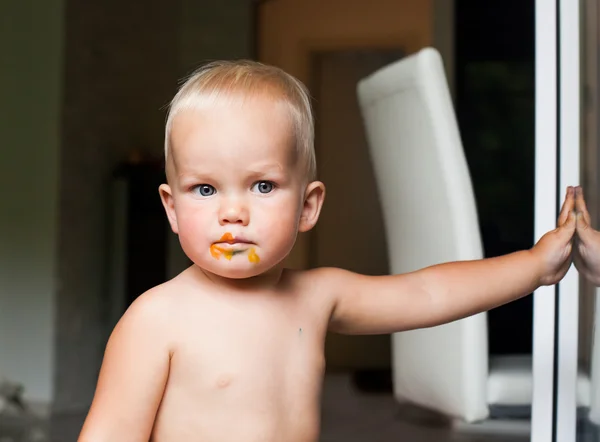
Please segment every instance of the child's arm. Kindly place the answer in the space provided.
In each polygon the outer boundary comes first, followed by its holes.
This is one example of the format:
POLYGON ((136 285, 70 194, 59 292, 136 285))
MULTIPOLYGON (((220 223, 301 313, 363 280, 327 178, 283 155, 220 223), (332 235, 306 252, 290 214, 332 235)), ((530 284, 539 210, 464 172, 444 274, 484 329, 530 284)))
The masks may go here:
POLYGON ((581 187, 577 187, 576 192, 575 205, 577 214, 576 237, 574 253, 574 262, 580 274, 597 286, 600 286, 600 233, 591 227, 591 219, 585 203, 583 192, 581 187))
POLYGON ((136 300, 128 310, 115 328, 108 342, 93 403, 78 440, 80 442, 147 442, 150 438, 155 416, 161 400, 169 371, 170 353, 163 301, 155 298, 153 293, 147 293, 136 300))
POLYGON ((335 294, 330 328, 334 331, 351 334, 380 334, 439 325, 497 307, 526 295, 541 285, 555 284, 565 275, 571 263, 571 241, 575 230, 574 201, 572 188, 567 194, 559 219, 558 228, 544 235, 532 249, 494 258, 437 265, 404 275, 384 276, 363 276, 344 271, 329 271, 327 282, 335 294))

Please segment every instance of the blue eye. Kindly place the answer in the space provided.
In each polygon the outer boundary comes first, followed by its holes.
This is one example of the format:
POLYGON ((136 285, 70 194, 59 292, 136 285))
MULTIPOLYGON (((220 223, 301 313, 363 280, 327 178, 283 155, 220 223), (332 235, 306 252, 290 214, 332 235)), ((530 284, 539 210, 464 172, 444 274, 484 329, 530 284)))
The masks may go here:
POLYGON ((206 197, 211 196, 216 193, 216 189, 212 186, 210 185, 204 184, 196 187, 196 191, 202 196, 206 197))
POLYGON ((259 193, 266 194, 272 192, 273 188, 274 188, 274 184, 268 181, 260 181, 255 184, 254 187, 259 193))

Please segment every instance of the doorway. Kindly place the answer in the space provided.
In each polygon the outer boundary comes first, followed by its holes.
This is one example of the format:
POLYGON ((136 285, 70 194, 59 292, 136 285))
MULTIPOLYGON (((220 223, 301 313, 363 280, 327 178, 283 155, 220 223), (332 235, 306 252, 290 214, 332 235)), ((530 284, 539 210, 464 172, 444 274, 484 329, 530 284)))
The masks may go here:
MULTIPOLYGON (((381 207, 356 93, 356 86, 359 80, 382 67, 402 58, 404 52, 399 49, 345 50, 313 53, 311 66, 312 72, 310 86, 314 99, 315 123, 315 148, 319 167, 318 178, 326 184, 327 197, 320 220, 310 238, 309 257, 311 267, 337 267, 364 274, 381 275, 389 273, 386 243, 381 207)), ((325 350, 328 369, 332 371, 356 371, 369 370, 389 372, 391 365, 391 343, 389 335, 373 336, 348 336, 329 334, 325 350)))

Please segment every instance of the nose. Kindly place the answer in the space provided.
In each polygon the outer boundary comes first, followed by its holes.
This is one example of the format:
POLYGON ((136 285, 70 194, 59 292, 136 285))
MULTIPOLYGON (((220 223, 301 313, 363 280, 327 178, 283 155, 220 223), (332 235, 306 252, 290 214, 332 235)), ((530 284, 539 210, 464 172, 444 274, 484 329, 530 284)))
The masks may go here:
POLYGON ((249 219, 249 212, 246 206, 242 200, 237 198, 229 198, 223 200, 220 208, 219 221, 221 225, 234 224, 239 224, 243 226, 248 225, 249 219))

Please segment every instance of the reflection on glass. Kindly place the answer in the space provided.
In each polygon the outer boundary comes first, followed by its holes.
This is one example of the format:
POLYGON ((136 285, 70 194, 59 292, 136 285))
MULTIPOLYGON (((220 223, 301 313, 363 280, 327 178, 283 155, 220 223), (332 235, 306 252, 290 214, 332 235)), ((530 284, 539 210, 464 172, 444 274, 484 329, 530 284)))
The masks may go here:
MULTIPOLYGON (((458 118, 466 157, 474 189, 482 241, 486 257, 493 257, 532 247, 533 238, 534 158, 534 63, 532 55, 519 60, 514 57, 492 57, 488 60, 473 60, 460 67, 462 74, 458 76, 461 85, 458 100, 458 118)), ((529 441, 532 392, 532 354, 533 298, 530 296, 488 312, 488 337, 489 369, 486 392, 490 415, 486 421, 476 424, 458 424, 458 430, 477 434, 473 441, 499 440, 510 442, 529 441)))
MULTIPOLYGON (((585 190, 586 199, 593 225, 597 230, 600 226, 600 150, 599 137, 600 117, 598 104, 600 95, 598 78, 599 74, 598 52, 600 47, 598 23, 598 0, 584 0, 582 4, 582 52, 581 80, 582 88, 582 152, 582 184, 585 190)), ((600 390, 597 386, 600 381, 600 330, 595 325, 600 306, 596 299, 600 291, 582 277, 580 285, 579 346, 579 372, 576 392, 578 407, 577 442, 590 442, 600 440, 600 390)))
MULTIPOLYGON (((457 115, 464 149, 474 189, 481 237, 486 258, 532 247, 534 235, 534 132, 535 124, 534 15, 533 2, 523 2, 518 9, 509 8, 511 29, 504 32, 520 36, 512 44, 495 45, 494 31, 475 33, 467 25, 457 25, 457 115), (472 42, 477 39, 482 40, 478 46, 472 42)), ((486 396, 490 414, 487 420, 479 424, 459 426, 459 430, 478 432, 471 440, 482 441, 500 440, 510 442, 529 441, 532 393, 532 351, 533 297, 529 296, 488 312, 488 342, 489 364, 486 396)), ((467 7, 480 13, 476 20, 486 16, 473 1, 467 7)), ((457 12, 458 23, 466 17, 457 12)), ((495 14, 502 15, 499 8, 495 14)), ((493 29, 500 32, 500 26, 493 29)))

